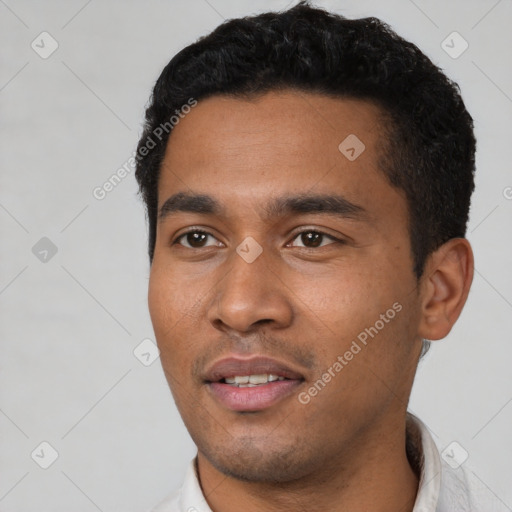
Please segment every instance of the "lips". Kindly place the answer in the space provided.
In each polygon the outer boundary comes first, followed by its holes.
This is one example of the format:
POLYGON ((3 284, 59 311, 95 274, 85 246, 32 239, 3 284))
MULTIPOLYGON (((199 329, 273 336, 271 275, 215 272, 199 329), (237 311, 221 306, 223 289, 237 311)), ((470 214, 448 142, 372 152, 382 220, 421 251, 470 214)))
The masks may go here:
POLYGON ((304 380, 304 376, 299 372, 286 363, 270 358, 258 356, 245 359, 238 357, 228 357, 213 364, 206 372, 204 376, 204 381, 213 396, 222 406, 233 411, 259 411, 270 407, 290 395, 304 380))

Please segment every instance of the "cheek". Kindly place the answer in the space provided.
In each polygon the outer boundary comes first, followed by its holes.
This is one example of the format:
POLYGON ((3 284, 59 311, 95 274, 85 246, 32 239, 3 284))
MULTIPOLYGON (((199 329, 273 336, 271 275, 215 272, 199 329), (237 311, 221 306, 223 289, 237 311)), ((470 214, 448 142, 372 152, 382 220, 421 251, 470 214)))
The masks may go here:
POLYGON ((297 289, 302 291, 299 302, 307 305, 307 316, 323 330, 342 339, 353 335, 379 312, 386 300, 374 276, 367 271, 360 271, 352 265, 346 267, 339 265, 324 276, 317 275, 314 279, 307 277, 297 289))
POLYGON ((184 328, 186 324, 190 324, 190 319, 194 316, 195 306, 197 301, 195 297, 189 293, 183 293, 183 287, 179 280, 179 276, 174 275, 166 269, 162 269, 157 266, 153 266, 151 270, 148 291, 148 305, 151 319, 160 350, 163 350, 171 341, 171 336, 179 334, 180 330, 184 328))
POLYGON ((157 344, 160 351, 160 361, 170 388, 175 400, 181 402, 184 389, 180 383, 185 382, 192 367, 194 350, 192 349, 195 330, 194 327, 197 323, 197 313, 194 306, 194 297, 190 298, 188 293, 183 293, 183 288, 178 280, 171 274, 154 266, 151 271, 148 290, 148 306, 157 344))
MULTIPOLYGON (((351 362, 357 359, 360 364, 381 367, 387 365, 384 356, 404 349, 404 340, 409 338, 407 315, 405 311, 406 288, 402 280, 393 277, 393 273, 376 265, 363 265, 359 268, 352 264, 348 270, 341 266, 327 276, 315 279, 312 287, 312 279, 307 279, 297 289, 302 290, 299 303, 305 304, 304 313, 317 333, 318 342, 315 348, 320 361, 327 369, 335 362, 338 356, 343 356, 348 350, 347 357, 351 362)), ((359 364, 349 364, 355 367, 359 364)))
POLYGON ((158 271, 153 267, 151 271, 148 290, 148 305, 151 319, 155 333, 159 342, 159 334, 165 329, 165 325, 169 323, 169 313, 174 310, 173 295, 171 291, 166 284, 164 277, 160 275, 158 271))

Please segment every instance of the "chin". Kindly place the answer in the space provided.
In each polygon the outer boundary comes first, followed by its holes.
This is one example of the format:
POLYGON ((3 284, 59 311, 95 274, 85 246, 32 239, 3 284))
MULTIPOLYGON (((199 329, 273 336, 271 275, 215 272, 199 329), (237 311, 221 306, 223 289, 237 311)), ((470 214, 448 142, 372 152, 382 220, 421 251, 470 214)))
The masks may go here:
POLYGON ((199 447, 203 455, 211 465, 224 475, 242 481, 268 483, 283 483, 295 481, 307 476, 316 466, 315 461, 308 456, 307 447, 300 447, 296 444, 285 446, 269 446, 268 439, 262 439, 259 447, 253 439, 242 439, 236 441, 232 440, 227 446, 217 446, 199 447))

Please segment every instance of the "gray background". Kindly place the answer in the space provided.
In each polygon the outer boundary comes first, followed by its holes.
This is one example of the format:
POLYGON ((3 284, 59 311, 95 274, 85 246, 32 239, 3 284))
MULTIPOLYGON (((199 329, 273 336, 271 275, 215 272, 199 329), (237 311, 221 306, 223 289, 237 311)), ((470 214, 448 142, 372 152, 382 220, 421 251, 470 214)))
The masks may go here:
MULTIPOLYGON (((146 254, 146 230, 143 206, 137 196, 133 171, 101 201, 92 195, 131 156, 140 134, 142 114, 154 81, 173 54, 217 26, 224 19, 288 6, 290 1, 205 0, 132 2, 84 0, 39 2, 0 0, 1 184, 0 188, 1 258, 0 289, 0 511, 145 511, 180 484, 185 467, 195 450, 175 408, 158 359, 147 367, 132 353, 144 339, 154 339, 146 302, 149 266, 146 254), (44 30, 58 42, 58 49, 45 60, 30 46, 33 40, 40 51, 52 49, 44 30), (40 442, 47 441, 59 454, 48 470, 39 466, 51 461, 51 451, 40 442), (57 254, 44 253, 48 241, 38 242, 45 236, 57 247, 57 254)), ((512 198, 511 148, 512 76, 510 63, 512 4, 510 0, 407 1, 330 1, 316 3, 351 17, 378 16, 415 43, 460 84, 466 104, 474 118, 478 141, 477 180, 468 235, 476 254, 476 273, 469 300, 460 320, 446 340, 435 343, 419 369, 409 408, 427 422, 441 451, 455 440, 470 454, 464 465, 512 508, 511 463, 512 382, 510 377, 512 312, 511 232, 512 198), (455 30, 469 43, 469 48, 456 59, 447 54, 440 44, 455 30)), ((457 50, 462 42, 447 42, 457 50)))

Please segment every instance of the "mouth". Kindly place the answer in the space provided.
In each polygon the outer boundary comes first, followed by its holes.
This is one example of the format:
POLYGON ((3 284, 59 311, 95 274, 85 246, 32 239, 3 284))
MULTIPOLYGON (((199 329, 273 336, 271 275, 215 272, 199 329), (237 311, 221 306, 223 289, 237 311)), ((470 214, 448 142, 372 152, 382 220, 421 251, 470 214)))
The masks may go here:
POLYGON ((216 401, 226 408, 235 411, 241 412, 260 411, 268 408, 283 400, 294 392, 305 380, 303 375, 286 364, 266 357, 254 357, 247 359, 236 357, 231 357, 221 360, 214 364, 206 373, 204 379, 205 384, 216 401))

